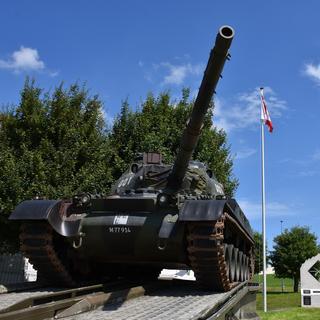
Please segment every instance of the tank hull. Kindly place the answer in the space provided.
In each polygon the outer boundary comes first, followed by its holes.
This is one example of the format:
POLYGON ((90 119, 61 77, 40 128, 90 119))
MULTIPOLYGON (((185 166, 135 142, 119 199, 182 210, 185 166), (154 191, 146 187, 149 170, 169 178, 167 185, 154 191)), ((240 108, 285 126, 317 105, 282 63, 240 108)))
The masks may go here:
POLYGON ((147 274, 155 277, 162 268, 185 269, 193 269, 201 286, 220 291, 230 290, 236 283, 249 279, 253 275, 254 262, 252 233, 248 222, 237 203, 233 200, 187 200, 178 208, 160 208, 157 204, 157 199, 154 194, 140 197, 121 197, 101 199, 92 199, 90 208, 85 212, 66 215, 69 202, 61 201, 35 200, 21 203, 11 215, 11 219, 23 221, 21 236, 21 249, 47 281, 71 286, 83 279, 120 276, 141 276, 147 274))

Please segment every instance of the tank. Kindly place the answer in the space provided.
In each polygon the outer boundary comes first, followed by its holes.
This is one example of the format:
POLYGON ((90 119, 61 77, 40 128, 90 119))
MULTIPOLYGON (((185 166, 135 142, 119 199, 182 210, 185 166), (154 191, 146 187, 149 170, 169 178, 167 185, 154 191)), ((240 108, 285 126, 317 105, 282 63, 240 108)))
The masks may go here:
POLYGON ((225 62, 229 57, 228 51, 234 35, 233 29, 228 26, 221 26, 217 35, 214 47, 211 51, 208 62, 190 118, 182 135, 180 147, 173 165, 163 163, 161 155, 153 152, 138 154, 135 160, 115 183, 112 188, 110 195, 103 197, 86 193, 78 194, 68 200, 55 200, 41 199, 24 201, 16 207, 9 219, 22 221, 20 237, 22 251, 38 271, 39 277, 47 282, 67 286, 74 286, 80 282, 106 277, 113 279, 121 277, 146 279, 157 278, 162 268, 183 269, 193 269, 198 284, 207 289, 217 291, 228 291, 239 283, 250 279, 254 271, 253 236, 249 222, 235 200, 227 197, 222 187, 206 164, 191 159, 198 141, 203 123, 225 62))

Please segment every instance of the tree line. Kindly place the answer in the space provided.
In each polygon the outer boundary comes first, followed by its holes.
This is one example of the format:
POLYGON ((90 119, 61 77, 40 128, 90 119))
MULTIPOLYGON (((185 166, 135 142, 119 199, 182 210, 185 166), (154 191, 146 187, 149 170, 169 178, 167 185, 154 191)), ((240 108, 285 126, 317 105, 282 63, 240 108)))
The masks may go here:
MULTIPOLYGON (((182 89, 181 99, 173 100, 169 92, 163 92, 156 96, 150 93, 134 111, 126 100, 121 105, 120 112, 109 127, 105 124, 103 114, 103 104, 98 95, 91 95, 85 85, 73 84, 67 88, 62 84, 48 92, 37 86, 34 80, 27 79, 21 91, 19 104, 0 110, 0 252, 11 252, 17 249, 18 241, 18 225, 8 221, 8 217, 17 204, 24 200, 39 197, 54 199, 69 198, 74 194, 83 191, 100 194, 107 194, 112 184, 126 169, 137 153, 150 151, 162 153, 164 161, 168 163, 173 161, 179 146, 180 138, 190 113, 193 103, 188 89, 182 89)), ((227 194, 231 195, 235 192, 238 182, 232 172, 233 163, 225 132, 212 126, 213 104, 205 120, 204 128, 193 158, 207 163, 224 186, 227 194)))

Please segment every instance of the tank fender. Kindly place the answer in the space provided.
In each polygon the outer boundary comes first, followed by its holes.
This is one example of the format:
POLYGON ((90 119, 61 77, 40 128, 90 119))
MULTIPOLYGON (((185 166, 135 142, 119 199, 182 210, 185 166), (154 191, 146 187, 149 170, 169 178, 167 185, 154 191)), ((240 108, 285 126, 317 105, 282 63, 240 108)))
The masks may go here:
POLYGON ((179 221, 204 221, 217 220, 223 214, 225 206, 226 206, 227 200, 223 199, 224 200, 186 200, 183 205, 180 211, 179 216, 179 221))
POLYGON ((62 219, 61 209, 61 205, 65 202, 61 200, 28 200, 24 201, 17 206, 12 213, 9 218, 11 220, 47 220, 56 232, 63 236, 69 237, 72 236, 77 236, 79 235, 81 219, 70 221, 62 219))
POLYGON ((248 233, 253 238, 253 232, 250 225, 248 220, 242 211, 235 199, 222 199, 220 200, 186 200, 183 205, 179 213, 179 221, 185 222, 190 221, 211 221, 216 220, 220 218, 224 212, 226 212, 233 216, 248 233))

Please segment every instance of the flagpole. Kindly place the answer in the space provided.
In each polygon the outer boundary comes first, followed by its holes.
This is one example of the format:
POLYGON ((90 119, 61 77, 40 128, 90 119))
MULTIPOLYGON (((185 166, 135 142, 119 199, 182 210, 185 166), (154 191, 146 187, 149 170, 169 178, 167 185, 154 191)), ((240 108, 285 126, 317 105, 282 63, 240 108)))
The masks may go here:
POLYGON ((265 206, 265 175, 264 146, 264 124, 262 120, 261 122, 261 155, 262 187, 262 222, 263 244, 263 300, 264 312, 267 312, 267 290, 266 271, 266 227, 265 206))
POLYGON ((264 144, 265 140, 264 133, 264 124, 267 125, 270 133, 273 131, 273 125, 266 105, 263 93, 263 87, 260 88, 261 106, 261 155, 262 187, 262 214, 263 248, 263 298, 264 312, 267 312, 267 284, 266 269, 267 265, 266 254, 266 207, 265 202, 266 204, 265 197, 265 167, 264 144))

